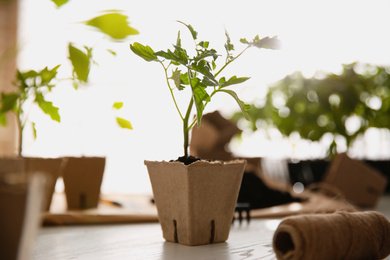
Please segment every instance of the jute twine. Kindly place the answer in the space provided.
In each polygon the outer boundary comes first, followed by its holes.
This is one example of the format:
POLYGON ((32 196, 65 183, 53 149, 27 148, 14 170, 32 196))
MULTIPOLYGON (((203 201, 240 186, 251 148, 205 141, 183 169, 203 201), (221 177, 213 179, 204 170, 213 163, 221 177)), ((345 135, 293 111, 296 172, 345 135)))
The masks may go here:
POLYGON ((381 213, 373 211, 366 212, 352 212, 354 213, 341 212, 330 214, 317 214, 288 217, 281 222, 275 232, 273 239, 273 247, 278 260, 366 260, 376 260, 385 258, 390 252, 390 223, 381 213))

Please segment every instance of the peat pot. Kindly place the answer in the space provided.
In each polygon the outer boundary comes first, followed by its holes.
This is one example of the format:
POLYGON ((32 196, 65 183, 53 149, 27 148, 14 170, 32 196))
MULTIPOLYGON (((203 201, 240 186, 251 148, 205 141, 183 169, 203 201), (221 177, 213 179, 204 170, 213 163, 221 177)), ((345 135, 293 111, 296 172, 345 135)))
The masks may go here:
POLYGON ((63 174, 64 187, 68 209, 82 209, 97 208, 100 197, 100 192, 105 166, 106 157, 66 157, 67 161, 63 174))
POLYGON ((180 162, 167 162, 145 161, 148 170, 160 224, 162 229, 164 240, 190 246, 222 242, 226 241, 228 238, 239 191, 246 162, 245 160, 221 161, 214 161, 210 162, 201 160, 188 165, 180 162))
POLYGON ((49 175, 38 172, 31 172, 19 171, 17 172, 0 172, 0 259, 29 259, 39 229, 41 224, 41 215, 45 201, 45 191, 49 175))
POLYGON ((45 196, 44 205, 43 207, 44 211, 49 211, 52 199, 53 194, 55 189, 55 185, 58 178, 62 173, 66 161, 62 158, 50 158, 28 157, 2 157, 0 160, 0 172, 25 172, 27 173, 40 172, 46 175, 47 183, 44 195, 45 196))

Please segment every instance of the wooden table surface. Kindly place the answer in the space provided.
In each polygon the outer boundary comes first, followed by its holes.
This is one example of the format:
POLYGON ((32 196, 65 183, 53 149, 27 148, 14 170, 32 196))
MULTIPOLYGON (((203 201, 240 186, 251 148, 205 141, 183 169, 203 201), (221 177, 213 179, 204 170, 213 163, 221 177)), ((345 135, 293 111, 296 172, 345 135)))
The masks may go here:
MULTIPOLYGON (((212 259, 222 260, 249 259, 260 259, 267 260, 276 259, 272 249, 272 236, 281 219, 254 219, 249 224, 244 221, 241 225, 237 222, 232 225, 228 242, 222 243, 191 247, 163 241, 161 229, 159 223, 83 225, 45 227, 41 228, 33 250, 32 260, 47 260, 86 259, 96 260, 139 259, 153 259, 168 260, 183 259, 187 260, 212 259)), ((381 200, 376 210, 384 213, 390 220, 390 195, 386 195, 381 200)), ((390 256, 385 259, 390 260, 390 256)))

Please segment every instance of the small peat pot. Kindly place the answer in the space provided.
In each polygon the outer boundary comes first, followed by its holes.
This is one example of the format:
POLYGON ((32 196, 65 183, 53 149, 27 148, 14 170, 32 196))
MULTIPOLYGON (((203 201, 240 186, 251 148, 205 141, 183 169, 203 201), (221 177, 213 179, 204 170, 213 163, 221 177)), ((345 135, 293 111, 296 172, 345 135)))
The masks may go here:
POLYGON ((2 157, 0 160, 0 172, 24 172, 29 173, 40 172, 46 175, 47 183, 45 186, 46 189, 44 193, 45 197, 43 209, 45 211, 49 211, 52 199, 53 194, 55 189, 55 185, 58 178, 62 173, 66 161, 62 158, 50 158, 28 157, 2 157))
POLYGON ((187 165, 177 161, 168 162, 146 161, 144 162, 148 170, 154 197, 163 234, 164 239, 167 241, 191 246, 222 242, 228 239, 234 212, 246 162, 245 160, 221 161, 205 161, 201 160, 187 165))
POLYGON ((47 175, 39 172, 29 173, 24 171, 20 172, 6 172, 0 172, 0 253, 0 259, 30 259, 30 255, 33 248, 33 245, 36 240, 36 236, 41 224, 41 215, 45 201, 45 191, 47 183, 47 175))
POLYGON ((23 157, 26 162, 26 171, 31 172, 41 172, 47 175, 48 184, 46 185, 46 189, 44 205, 43 207, 44 211, 49 211, 50 209, 52 199, 57 179, 62 175, 66 161, 64 158, 49 158, 27 157, 23 157))
POLYGON ((66 157, 67 161, 63 174, 63 178, 66 198, 67 202, 67 208, 71 210, 73 209, 77 210, 82 209, 97 208, 100 196, 100 190, 106 161, 105 157, 66 157))

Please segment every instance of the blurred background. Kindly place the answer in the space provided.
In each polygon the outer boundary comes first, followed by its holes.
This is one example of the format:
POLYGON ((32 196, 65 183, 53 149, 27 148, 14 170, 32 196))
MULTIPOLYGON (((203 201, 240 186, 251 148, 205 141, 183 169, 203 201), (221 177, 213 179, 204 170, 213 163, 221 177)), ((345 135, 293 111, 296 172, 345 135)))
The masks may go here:
MULTIPOLYGON (((390 2, 386 0, 360 1, 353 0, 335 1, 286 0, 264 1, 186 1, 170 0, 164 1, 72 0, 59 9, 49 0, 19 0, 17 67, 21 70, 40 69, 61 64, 60 77, 66 78, 71 69, 67 55, 68 42, 74 42, 95 47, 95 64, 90 71, 90 83, 76 91, 68 80, 60 81, 49 97, 53 104, 60 107, 61 123, 54 122, 35 108, 31 108, 30 117, 36 122, 37 138, 27 129, 24 135, 23 155, 48 157, 67 156, 106 156, 107 162, 101 192, 150 193, 151 189, 143 160, 172 160, 182 155, 182 140, 181 121, 175 109, 165 83, 163 71, 159 64, 148 63, 133 54, 128 46, 135 41, 150 46, 155 50, 165 50, 175 43, 178 30, 182 31, 183 44, 192 45, 191 39, 186 30, 177 20, 190 24, 199 32, 198 39, 210 41, 212 47, 224 54, 225 28, 229 34, 237 54, 245 47, 238 40, 244 38, 251 39, 255 36, 277 36, 282 42, 282 49, 275 51, 250 49, 227 70, 226 74, 252 78, 235 89, 241 99, 261 110, 271 98, 267 95, 269 88, 291 74, 302 83, 303 78, 325 79, 328 72, 334 75, 343 75, 346 64, 370 64, 375 67, 356 66, 354 72, 370 76, 378 74, 378 67, 390 66, 390 38, 387 33, 390 22, 388 14, 390 2), (119 10, 127 16, 131 26, 140 32, 121 41, 111 41, 80 22, 90 19, 105 10, 119 10), (134 130, 130 131, 118 127, 114 119, 117 113, 131 121, 134 130), (114 111, 112 104, 117 101, 125 102, 121 111, 114 111), (100 48, 115 50, 116 55, 112 55, 100 48)), ((341 122, 352 116, 344 128, 347 137, 356 134, 354 143, 348 144, 349 139, 335 133, 335 129, 319 133, 314 141, 305 140, 303 132, 278 130, 277 123, 254 117, 254 125, 236 118, 243 132, 227 147, 238 156, 260 157, 276 159, 321 159, 329 157, 329 147, 333 142, 338 152, 348 151, 353 157, 369 159, 390 159, 390 135, 386 123, 378 127, 368 127, 357 136, 358 129, 365 124, 353 119, 356 111, 350 112, 341 122)), ((236 103, 227 96, 216 96, 214 102, 207 107, 205 113, 218 110, 227 118, 233 117, 238 110, 236 103)), ((292 92, 278 90, 273 95, 274 112, 282 118, 294 119, 292 111, 287 105, 292 92)), ((373 97, 373 92, 364 101, 372 111, 380 111, 388 101, 389 87, 373 97)), ((319 126, 329 124, 334 118, 326 117, 321 121, 313 120, 319 126)), ((343 96, 337 88, 335 99, 349 100, 350 95, 343 96)), ((319 102, 314 96, 311 101, 319 102)))

